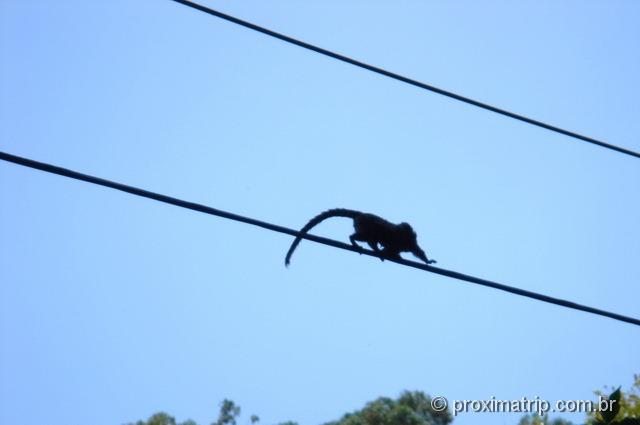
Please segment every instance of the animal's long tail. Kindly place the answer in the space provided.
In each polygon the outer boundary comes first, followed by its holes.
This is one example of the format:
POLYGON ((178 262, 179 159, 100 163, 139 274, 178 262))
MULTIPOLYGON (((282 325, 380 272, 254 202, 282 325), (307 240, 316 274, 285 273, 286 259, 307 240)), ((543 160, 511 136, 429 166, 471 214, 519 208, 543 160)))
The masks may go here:
MULTIPOLYGON (((348 209, 336 208, 338 209, 332 209, 325 211, 311 219, 300 231, 300 233, 305 234, 312 228, 321 222, 328 218, 335 217, 345 217, 353 219, 362 214, 361 212, 348 209)), ((285 260, 285 264, 287 267, 290 263, 290 259, 294 251, 300 242, 302 238, 299 236, 295 238, 288 251, 285 260)))

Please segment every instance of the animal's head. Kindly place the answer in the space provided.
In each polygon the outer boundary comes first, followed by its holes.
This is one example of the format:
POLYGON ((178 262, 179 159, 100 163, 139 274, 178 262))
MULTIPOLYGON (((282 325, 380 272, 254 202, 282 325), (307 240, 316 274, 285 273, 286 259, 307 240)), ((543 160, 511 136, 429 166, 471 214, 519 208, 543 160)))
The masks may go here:
POLYGON ((417 242, 417 237, 415 232, 411 226, 407 222, 403 222, 398 225, 399 230, 398 241, 404 251, 409 251, 421 258, 415 252, 415 248, 419 249, 417 242))
POLYGON ((412 242, 413 244, 417 244, 416 235, 416 234, 411 225, 405 222, 401 222, 398 226, 402 235, 403 239, 408 242, 412 242))

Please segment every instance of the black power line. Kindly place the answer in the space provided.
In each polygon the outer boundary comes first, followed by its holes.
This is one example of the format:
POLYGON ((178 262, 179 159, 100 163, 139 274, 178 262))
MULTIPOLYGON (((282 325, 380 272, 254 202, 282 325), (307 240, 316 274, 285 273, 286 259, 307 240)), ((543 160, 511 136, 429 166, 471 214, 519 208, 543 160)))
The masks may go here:
POLYGON ((481 102, 418 81, 401 75, 354 59, 293 38, 232 16, 187 0, 172 0, 174 1, 214 16, 281 40, 298 46, 365 69, 408 84, 487 110, 555 132, 625 154, 640 158, 640 153, 567 130, 533 119, 481 102))
MULTIPOLYGON (((56 166, 9 154, 0 151, 0 159, 27 167, 103 186, 173 205, 261 227, 270 230, 294 236, 331 246, 379 258, 379 254, 373 251, 361 250, 345 243, 322 237, 312 235, 307 233, 301 234, 297 231, 292 229, 209 207, 204 205, 186 201, 89 175, 56 166)), ((640 326, 640 320, 615 313, 540 294, 460 273, 403 259, 387 259, 394 262, 449 277, 493 288, 545 302, 606 317, 640 326)))

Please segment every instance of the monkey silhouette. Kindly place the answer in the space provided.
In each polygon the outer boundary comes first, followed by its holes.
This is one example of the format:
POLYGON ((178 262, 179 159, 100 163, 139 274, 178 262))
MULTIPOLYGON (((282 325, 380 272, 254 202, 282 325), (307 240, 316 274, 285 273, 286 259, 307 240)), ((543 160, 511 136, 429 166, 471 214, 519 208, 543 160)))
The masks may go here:
MULTIPOLYGON (((376 215, 348 209, 337 208, 325 211, 311 219, 299 232, 305 235, 312 228, 328 218, 335 217, 352 218, 355 232, 349 238, 353 246, 361 250, 363 248, 355 241, 366 242, 371 249, 380 255, 380 259, 401 259, 400 252, 409 252, 429 265, 437 261, 428 259, 424 251, 418 246, 416 233, 408 223, 394 224, 376 215)), ((291 257, 302 238, 298 235, 291 245, 285 257, 285 265, 289 266, 291 257)))

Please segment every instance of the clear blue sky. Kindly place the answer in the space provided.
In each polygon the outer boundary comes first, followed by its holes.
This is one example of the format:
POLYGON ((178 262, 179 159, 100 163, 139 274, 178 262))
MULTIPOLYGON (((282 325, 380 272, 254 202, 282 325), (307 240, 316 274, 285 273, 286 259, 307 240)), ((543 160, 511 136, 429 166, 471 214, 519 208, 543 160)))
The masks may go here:
MULTIPOLYGON (((297 229, 325 208, 346 207, 376 213, 394 222, 409 221, 417 231, 420 244, 443 267, 635 317, 640 316, 640 161, 465 105, 335 61, 202 14, 171 1, 4 1, 0 2, 0 147, 9 152, 297 229)), ((215 419, 218 403, 226 396, 241 405, 245 414, 258 413, 265 425, 287 420, 318 425, 380 396, 396 396, 405 388, 456 399, 593 399, 592 391, 606 384, 627 387, 640 368, 640 328, 308 242, 302 242, 288 270, 282 265, 291 237, 5 163, 0 165, 0 423, 117 425, 162 410, 206 424, 215 419)), ((207 1, 207 5, 318 45, 479 100, 639 151, 640 3, 633 1, 575 1, 554 2, 207 1)), ((454 424, 515 424, 520 415, 482 414, 459 415, 454 424)), ((352 228, 348 219, 335 219, 315 228, 315 233, 345 241, 352 228)))

